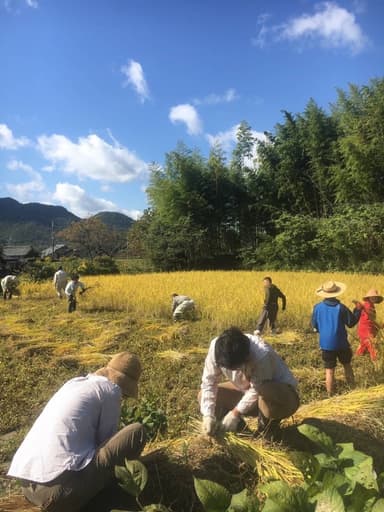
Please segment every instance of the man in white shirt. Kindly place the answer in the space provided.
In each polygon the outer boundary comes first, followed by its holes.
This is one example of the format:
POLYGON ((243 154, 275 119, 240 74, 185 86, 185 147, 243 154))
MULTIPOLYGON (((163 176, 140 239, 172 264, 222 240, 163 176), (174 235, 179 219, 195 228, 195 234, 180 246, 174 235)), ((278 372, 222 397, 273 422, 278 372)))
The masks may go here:
POLYGON ((33 425, 14 456, 7 475, 21 480, 23 494, 30 502, 48 512, 76 512, 101 490, 114 480, 114 465, 124 465, 124 459, 137 459, 145 446, 145 434, 143 426, 139 423, 131 424, 118 431, 122 395, 137 398, 141 365, 137 356, 128 352, 123 352, 114 356, 106 366, 84 377, 73 378, 67 382, 55 393, 33 425))
POLYGON ((194 300, 189 297, 184 295, 180 295, 176 293, 172 293, 172 308, 173 320, 176 322, 183 319, 191 318, 195 309, 195 305, 194 300))
POLYGON ((60 265, 58 269, 55 273, 53 279, 54 286, 58 297, 61 299, 65 296, 65 289, 67 282, 67 274, 60 265))
POLYGON ((15 275, 8 275, 1 279, 1 286, 3 294, 3 298, 4 300, 11 299, 14 292, 16 291, 18 283, 17 276, 15 275))
POLYGON ((77 289, 80 288, 81 291, 78 293, 83 294, 86 289, 85 285, 79 279, 79 275, 73 274, 70 281, 68 283, 65 288, 65 293, 68 299, 68 312, 71 313, 76 310, 77 303, 76 298, 77 289))
POLYGON ((199 397, 201 413, 203 417, 203 430, 209 435, 214 435, 218 430, 225 431, 237 431, 242 422, 242 415, 257 416, 259 423, 258 434, 271 435, 277 438, 280 420, 293 414, 299 406, 299 398, 296 390, 297 382, 286 364, 270 345, 266 343, 258 336, 244 333, 236 327, 231 327, 216 338, 212 340, 206 357, 199 397), (218 383, 222 374, 228 379, 225 383, 218 383))

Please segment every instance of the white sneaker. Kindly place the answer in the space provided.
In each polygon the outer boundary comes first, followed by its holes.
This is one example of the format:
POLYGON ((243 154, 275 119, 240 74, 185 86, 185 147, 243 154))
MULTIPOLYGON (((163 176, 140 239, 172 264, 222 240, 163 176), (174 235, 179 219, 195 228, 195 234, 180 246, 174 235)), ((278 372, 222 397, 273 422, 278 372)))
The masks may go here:
POLYGON ((258 336, 259 334, 260 336, 260 330, 256 329, 254 332, 254 335, 258 336))

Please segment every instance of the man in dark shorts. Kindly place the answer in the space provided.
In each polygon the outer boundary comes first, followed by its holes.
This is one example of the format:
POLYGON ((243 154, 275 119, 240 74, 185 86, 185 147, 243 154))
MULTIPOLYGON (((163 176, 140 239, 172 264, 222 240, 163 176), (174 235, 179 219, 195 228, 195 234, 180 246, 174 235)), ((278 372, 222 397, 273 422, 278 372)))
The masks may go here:
POLYGON ((325 369, 325 378, 326 388, 329 396, 333 395, 335 391, 335 368, 338 360, 343 365, 345 377, 348 385, 354 387, 354 375, 351 363, 352 357, 352 352, 347 335, 346 326, 350 328, 356 325, 359 319, 361 311, 357 308, 352 311, 339 301, 336 297, 344 292, 347 286, 343 283, 334 281, 328 281, 316 290, 316 294, 325 299, 314 306, 312 316, 312 325, 314 330, 319 333, 319 342, 325 369))

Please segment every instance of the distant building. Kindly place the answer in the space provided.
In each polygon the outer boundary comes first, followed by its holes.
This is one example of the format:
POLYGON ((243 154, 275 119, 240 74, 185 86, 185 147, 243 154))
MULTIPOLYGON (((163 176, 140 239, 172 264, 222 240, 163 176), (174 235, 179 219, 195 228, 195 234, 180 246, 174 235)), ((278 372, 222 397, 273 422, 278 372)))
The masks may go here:
POLYGON ((1 250, 1 258, 5 265, 7 269, 12 270, 16 270, 22 268, 24 264, 38 257, 39 255, 38 251, 30 245, 4 245, 1 250))
POLYGON ((70 249, 67 245, 63 244, 55 244, 52 248, 52 246, 47 248, 43 250, 40 254, 41 259, 45 259, 45 258, 49 257, 53 259, 59 259, 73 253, 72 249, 70 249))

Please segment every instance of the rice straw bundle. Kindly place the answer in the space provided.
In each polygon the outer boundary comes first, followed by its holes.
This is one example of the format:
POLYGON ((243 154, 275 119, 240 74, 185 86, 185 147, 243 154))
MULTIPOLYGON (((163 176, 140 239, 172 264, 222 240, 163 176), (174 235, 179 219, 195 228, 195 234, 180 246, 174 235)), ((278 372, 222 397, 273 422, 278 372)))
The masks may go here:
POLYGON ((292 462, 287 452, 281 449, 272 448, 264 443, 262 439, 254 439, 252 440, 238 437, 234 434, 230 433, 225 436, 225 440, 232 455, 252 467, 255 468, 260 479, 265 481, 270 480, 282 480, 290 484, 297 484, 303 482, 304 478, 301 472, 292 462))
MULTIPOLYGON (((383 409, 384 405, 384 383, 376 386, 363 389, 357 389, 345 394, 318 401, 311 402, 300 407, 293 417, 293 421, 296 423, 301 421, 305 418, 311 417, 329 419, 339 418, 348 416, 352 416, 358 413, 367 413, 377 409, 383 409)), ((290 420, 285 420, 285 423, 290 423, 290 420)))

